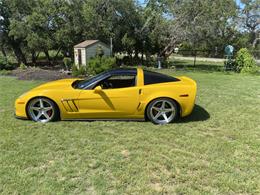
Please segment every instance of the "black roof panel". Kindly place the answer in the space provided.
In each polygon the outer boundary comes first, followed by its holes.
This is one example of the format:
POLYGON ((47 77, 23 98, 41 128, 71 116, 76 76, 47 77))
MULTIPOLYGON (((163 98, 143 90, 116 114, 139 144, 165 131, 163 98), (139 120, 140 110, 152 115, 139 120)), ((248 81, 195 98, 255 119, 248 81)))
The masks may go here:
POLYGON ((137 69, 135 68, 117 68, 119 69, 114 69, 107 71, 108 74, 115 75, 119 75, 123 74, 121 75, 127 74, 128 76, 128 74, 132 75, 136 75, 137 73, 137 69))

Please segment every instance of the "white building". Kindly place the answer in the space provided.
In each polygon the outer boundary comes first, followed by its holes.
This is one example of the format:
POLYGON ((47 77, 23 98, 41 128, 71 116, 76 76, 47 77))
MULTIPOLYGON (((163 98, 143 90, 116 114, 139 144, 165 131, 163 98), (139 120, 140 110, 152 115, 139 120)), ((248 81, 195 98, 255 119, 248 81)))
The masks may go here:
POLYGON ((86 66, 88 62, 89 59, 96 56, 97 55, 97 51, 98 49, 102 49, 104 56, 109 56, 111 55, 111 51, 109 46, 105 44, 98 40, 87 40, 85 41, 80 43, 74 46, 74 58, 75 66, 76 64, 79 68, 82 65, 86 66))

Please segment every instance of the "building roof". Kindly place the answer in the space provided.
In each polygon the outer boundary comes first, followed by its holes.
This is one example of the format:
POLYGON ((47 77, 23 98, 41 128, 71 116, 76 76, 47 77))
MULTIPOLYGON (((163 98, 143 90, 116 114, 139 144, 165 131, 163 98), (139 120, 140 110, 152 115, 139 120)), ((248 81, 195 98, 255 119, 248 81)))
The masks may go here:
POLYGON ((98 42, 100 41, 98 40, 88 40, 84 41, 74 46, 74 48, 85 48, 98 42))

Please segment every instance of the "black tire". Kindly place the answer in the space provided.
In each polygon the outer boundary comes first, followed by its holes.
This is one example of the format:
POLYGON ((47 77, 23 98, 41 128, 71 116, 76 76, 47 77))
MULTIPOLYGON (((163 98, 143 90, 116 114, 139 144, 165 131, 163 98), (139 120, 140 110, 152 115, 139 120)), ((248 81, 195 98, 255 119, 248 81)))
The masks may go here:
POLYGON ((49 99, 50 98, 41 97, 38 97, 31 99, 28 103, 26 107, 26 111, 28 118, 36 122, 49 122, 56 121, 60 119, 60 112, 58 107, 55 102, 49 99))
POLYGON ((170 123, 174 121, 178 118, 178 112, 179 114, 178 107, 175 101, 169 98, 157 98, 150 102, 146 110, 146 115, 151 122, 155 124, 166 124, 170 123))

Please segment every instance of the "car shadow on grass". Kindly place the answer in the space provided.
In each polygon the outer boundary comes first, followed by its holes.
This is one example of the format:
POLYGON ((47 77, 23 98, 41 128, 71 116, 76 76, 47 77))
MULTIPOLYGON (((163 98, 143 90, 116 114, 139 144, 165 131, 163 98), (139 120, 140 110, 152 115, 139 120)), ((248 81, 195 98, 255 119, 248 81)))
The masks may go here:
MULTIPOLYGON (((210 114, 208 113, 206 109, 205 109, 199 105, 195 104, 194 108, 192 112, 189 116, 181 118, 180 118, 176 121, 173 123, 182 123, 195 122, 208 120, 210 118, 210 114)), ((104 121, 102 122, 109 121, 113 121, 130 122, 150 122, 149 120, 141 119, 85 119, 83 120, 76 119, 72 120, 65 120, 68 121, 72 121, 87 122, 91 122, 104 121)))
POLYGON ((191 114, 188 116, 181 118, 177 121, 175 122, 180 123, 185 123, 190 122, 203 121, 208 120, 210 118, 210 114, 208 113, 206 109, 205 109, 199 105, 195 104, 194 108, 191 114))

